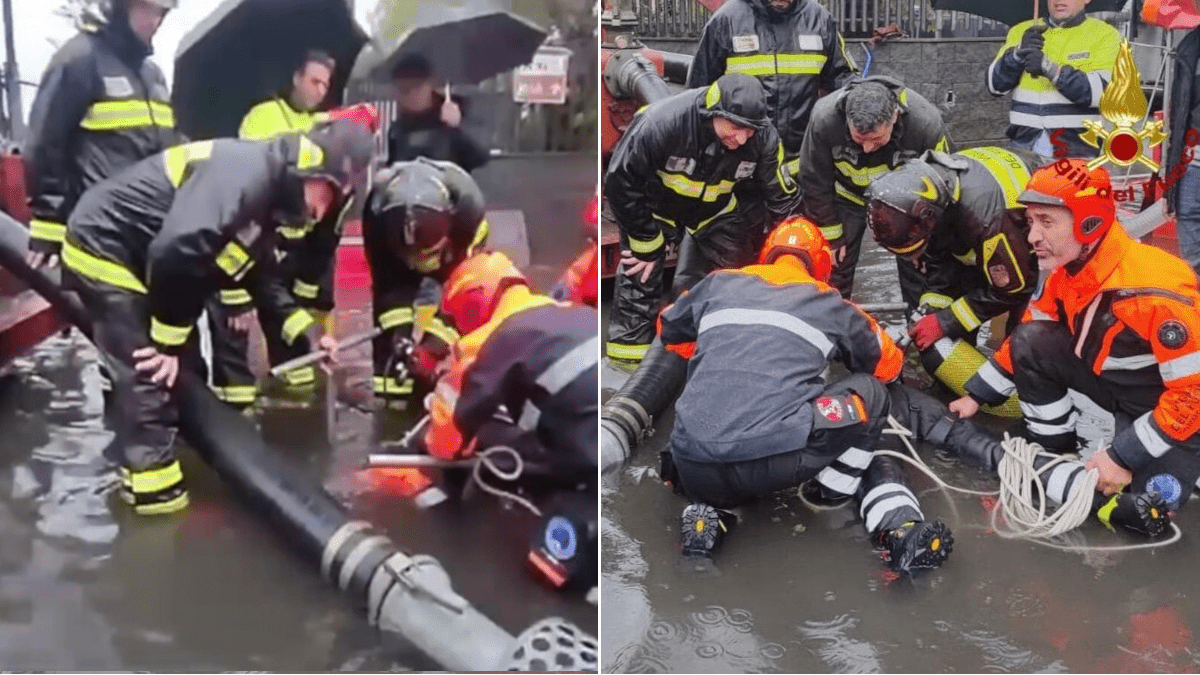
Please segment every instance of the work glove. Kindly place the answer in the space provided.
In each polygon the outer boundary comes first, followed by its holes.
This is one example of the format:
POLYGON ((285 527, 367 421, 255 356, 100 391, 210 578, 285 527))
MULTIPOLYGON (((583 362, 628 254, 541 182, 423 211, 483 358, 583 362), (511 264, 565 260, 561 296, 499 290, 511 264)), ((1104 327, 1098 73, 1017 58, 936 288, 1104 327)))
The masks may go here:
POLYGON ((1041 52, 1037 51, 1026 56, 1023 64, 1025 71, 1034 76, 1044 76, 1052 82, 1056 82, 1061 70, 1061 66, 1053 62, 1041 52))
POLYGON ((909 333, 917 347, 919 351, 924 351, 946 335, 936 314, 930 313, 921 318, 917 323, 910 328, 909 333))
POLYGON ((1014 53, 1014 57, 1020 62, 1024 63, 1028 55, 1034 52, 1044 52, 1045 42, 1044 32, 1048 29, 1048 25, 1041 23, 1028 27, 1023 35, 1020 43, 1014 53))

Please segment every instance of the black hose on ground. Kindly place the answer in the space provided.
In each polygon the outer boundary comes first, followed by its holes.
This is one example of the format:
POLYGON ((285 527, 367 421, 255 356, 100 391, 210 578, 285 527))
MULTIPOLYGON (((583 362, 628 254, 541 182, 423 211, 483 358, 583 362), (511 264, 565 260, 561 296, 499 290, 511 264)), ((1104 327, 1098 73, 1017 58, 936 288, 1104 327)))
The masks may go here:
POLYGON ((666 350, 660 340, 656 338, 638 368, 617 393, 605 403, 601 411, 601 467, 604 474, 617 469, 632 456, 638 445, 650 430, 654 420, 659 418, 681 391, 686 378, 687 362, 680 356, 666 350))

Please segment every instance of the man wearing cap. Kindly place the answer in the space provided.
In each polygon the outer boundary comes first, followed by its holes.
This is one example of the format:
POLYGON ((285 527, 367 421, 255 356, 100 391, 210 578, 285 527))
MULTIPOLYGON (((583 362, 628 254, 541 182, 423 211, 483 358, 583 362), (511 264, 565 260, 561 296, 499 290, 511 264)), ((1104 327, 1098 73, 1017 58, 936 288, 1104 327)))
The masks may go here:
POLYGON ((691 287, 713 269, 744 266, 753 260, 770 224, 748 212, 747 206, 763 204, 772 221, 779 222, 799 207, 800 193, 794 181, 783 171, 784 149, 766 113, 766 94, 760 81, 746 74, 724 75, 707 88, 689 90, 650 105, 638 113, 614 151, 607 170, 603 191, 620 227, 622 256, 611 315, 606 353, 611 358, 627 361, 642 361, 654 336, 654 319, 662 301, 664 253, 668 242, 682 242, 672 295, 691 287))
POLYGON ((451 96, 448 84, 443 93, 437 91, 438 84, 432 64, 420 54, 406 54, 399 59, 392 72, 397 94, 398 113, 388 132, 388 164, 414 160, 419 157, 455 163, 469 173, 483 166, 489 159, 488 150, 471 137, 462 127, 464 101, 458 97, 451 96))

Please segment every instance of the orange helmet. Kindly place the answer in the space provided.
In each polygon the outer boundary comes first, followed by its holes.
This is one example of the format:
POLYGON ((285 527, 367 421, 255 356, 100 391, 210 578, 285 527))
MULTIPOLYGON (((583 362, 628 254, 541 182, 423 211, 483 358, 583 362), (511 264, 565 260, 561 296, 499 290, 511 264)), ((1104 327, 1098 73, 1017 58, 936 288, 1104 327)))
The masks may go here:
POLYGON ((785 220, 769 234, 759 254, 759 264, 772 264, 782 255, 794 255, 803 261, 813 277, 823 282, 828 282, 832 269, 832 257, 829 245, 822 233, 810 220, 802 217, 793 217, 785 220))
POLYGON ((1102 238, 1116 219, 1116 209, 1109 174, 1103 167, 1089 170, 1087 159, 1063 159, 1035 170, 1018 201, 1024 204, 1038 204, 1065 207, 1073 214, 1075 238, 1082 244, 1089 244, 1102 238))
POLYGON ((490 320, 501 297, 507 289, 515 285, 528 285, 528 280, 503 253, 488 252, 478 254, 467 259, 454 268, 445 284, 442 301, 442 310, 460 333, 465 334, 475 330, 490 320))

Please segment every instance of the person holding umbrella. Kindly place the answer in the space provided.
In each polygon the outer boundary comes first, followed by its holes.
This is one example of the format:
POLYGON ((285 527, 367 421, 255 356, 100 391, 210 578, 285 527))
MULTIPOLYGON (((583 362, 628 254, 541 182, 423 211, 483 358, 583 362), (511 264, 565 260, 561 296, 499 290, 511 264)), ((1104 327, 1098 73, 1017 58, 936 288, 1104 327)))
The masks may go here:
POLYGON ((402 56, 393 68, 392 76, 397 92, 398 117, 388 130, 388 164, 413 160, 419 157, 455 163, 469 173, 487 163, 489 156, 487 149, 474 140, 462 127, 463 116, 462 99, 451 96, 448 84, 443 92, 438 92, 438 81, 435 76, 433 66, 427 58, 417 53, 409 53, 402 56))
POLYGON ((1111 78, 1121 41, 1118 31, 1103 21, 1085 16, 1085 8, 1093 0, 1049 0, 1049 21, 1033 18, 1014 25, 998 55, 987 70, 986 80, 989 91, 997 96, 1013 92, 1007 134, 1014 148, 1034 151, 1046 160, 1073 157, 1095 158, 1100 151, 1082 140, 1085 120, 1103 121, 1099 113, 1100 99, 1111 78))
POLYGON ((151 42, 168 11, 176 7, 176 0, 105 0, 87 4, 79 19, 80 32, 57 51, 43 75, 30 115, 30 135, 24 149, 32 215, 29 263, 36 268, 56 262, 69 215, 84 191, 115 173, 180 141, 164 75, 151 59, 151 42))

